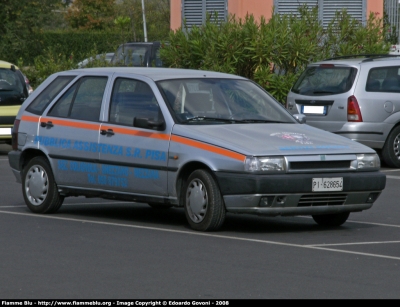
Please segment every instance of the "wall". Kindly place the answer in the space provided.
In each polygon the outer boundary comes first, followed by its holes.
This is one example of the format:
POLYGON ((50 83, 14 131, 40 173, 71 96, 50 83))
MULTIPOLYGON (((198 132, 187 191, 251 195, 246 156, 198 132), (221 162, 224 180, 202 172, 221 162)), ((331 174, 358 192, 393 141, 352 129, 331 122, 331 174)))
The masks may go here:
POLYGON ((176 30, 181 27, 182 23, 182 15, 181 0, 170 0, 170 24, 171 30, 176 30))
MULTIPOLYGON (((257 19, 264 15, 267 20, 271 17, 273 8, 274 0, 228 0, 228 13, 233 14, 237 17, 242 19, 248 14, 253 14, 257 19)), ((182 0, 170 0, 171 6, 171 29, 175 30, 181 27, 182 10, 182 0)), ((367 1, 367 18, 370 12, 378 13, 377 14, 379 18, 383 18, 383 0, 364 0, 367 1)))
POLYGON ((383 1, 385 0, 367 0, 367 17, 366 15, 367 19, 371 11, 372 12, 377 13, 377 15, 379 18, 383 18, 383 14, 384 8, 383 1))
POLYGON ((260 19, 261 16, 265 16, 266 19, 269 19, 272 15, 274 0, 262 0, 264 1, 256 0, 228 0, 228 14, 234 14, 238 18, 244 19, 247 14, 252 14, 256 19, 260 19))

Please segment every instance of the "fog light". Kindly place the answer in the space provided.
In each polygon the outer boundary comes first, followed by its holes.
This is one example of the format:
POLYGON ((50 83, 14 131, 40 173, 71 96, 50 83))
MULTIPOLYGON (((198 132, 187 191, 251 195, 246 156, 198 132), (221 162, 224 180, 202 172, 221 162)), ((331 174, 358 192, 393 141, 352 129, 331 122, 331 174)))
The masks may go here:
POLYGON ((275 196, 269 196, 265 197, 262 197, 260 201, 260 207, 272 207, 272 206, 274 202, 275 196))
POLYGON ((376 193, 370 193, 366 201, 366 203, 371 203, 375 202, 375 201, 378 197, 381 194, 378 192, 374 192, 376 193))
POLYGON ((278 196, 276 202, 278 205, 284 205, 284 204, 286 200, 286 196, 278 196))

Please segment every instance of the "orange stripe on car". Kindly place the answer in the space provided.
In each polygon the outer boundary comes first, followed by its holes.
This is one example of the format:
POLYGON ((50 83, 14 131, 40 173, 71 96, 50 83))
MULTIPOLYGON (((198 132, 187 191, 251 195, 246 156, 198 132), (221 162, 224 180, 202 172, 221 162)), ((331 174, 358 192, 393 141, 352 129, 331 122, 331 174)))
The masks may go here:
POLYGON ((38 122, 39 118, 40 117, 34 116, 23 115, 21 118, 22 121, 37 122, 38 122))
POLYGON ((233 151, 228 150, 223 148, 208 144, 190 139, 174 135, 172 135, 171 140, 172 141, 176 142, 193 147, 194 147, 211 152, 228 157, 234 159, 238 160, 243 161, 245 160, 246 156, 233 151))
POLYGON ((101 128, 105 130, 112 129, 114 133, 118 133, 135 136, 152 138, 169 141, 170 137, 169 134, 158 133, 152 132, 143 131, 139 130, 135 130, 131 128, 118 127, 114 126, 107 126, 103 125, 101 128))
MULTIPOLYGON (((183 137, 174 135, 172 135, 170 140, 172 141, 203 150, 211 152, 241 161, 245 160, 246 156, 242 154, 219 147, 183 137)), ((118 127, 114 126, 109 126, 103 125, 102 128, 103 130, 112 129, 116 133, 151 138, 168 141, 170 137, 168 134, 149 132, 139 130, 135 130, 131 128, 118 127)), ((71 121, 59 119, 49 118, 41 118, 41 121, 50 121, 54 124, 76 128, 94 130, 98 130, 100 125, 101 124, 94 124, 71 121)), ((39 117, 33 116, 28 116, 26 115, 21 117, 23 121, 38 122, 39 117)))

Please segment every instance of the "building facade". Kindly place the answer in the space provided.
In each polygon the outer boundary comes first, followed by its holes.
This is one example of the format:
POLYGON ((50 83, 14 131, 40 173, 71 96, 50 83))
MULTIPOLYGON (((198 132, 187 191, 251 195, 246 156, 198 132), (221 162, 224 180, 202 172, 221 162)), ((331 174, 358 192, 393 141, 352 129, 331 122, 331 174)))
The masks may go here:
POLYGON ((207 13, 215 14, 217 11, 219 20, 226 20, 231 13, 238 18, 245 18, 246 14, 251 14, 258 20, 262 15, 268 20, 272 15, 275 8, 275 13, 282 14, 292 13, 296 15, 298 6, 306 4, 309 8, 318 6, 319 14, 319 18, 325 27, 333 18, 337 10, 346 9, 348 13, 364 24, 371 12, 376 13, 382 17, 384 10, 384 0, 354 0, 350 1, 346 0, 171 0, 171 29, 175 30, 181 27, 185 19, 188 29, 194 25, 200 25, 204 22, 207 13))

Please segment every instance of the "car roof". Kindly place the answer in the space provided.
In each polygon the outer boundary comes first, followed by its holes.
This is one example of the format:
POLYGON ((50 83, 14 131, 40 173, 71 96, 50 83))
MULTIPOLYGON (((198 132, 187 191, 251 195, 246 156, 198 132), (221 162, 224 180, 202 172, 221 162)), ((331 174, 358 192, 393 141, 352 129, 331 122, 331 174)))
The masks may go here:
POLYGON ((79 72, 102 73, 111 73, 130 74, 138 76, 144 76, 156 81, 168 79, 175 79, 198 78, 216 78, 235 79, 239 79, 248 80, 242 77, 230 74, 210 71, 189 69, 173 68, 166 68, 144 67, 101 67, 97 68, 86 68, 67 71, 70 72, 76 71, 79 72))
POLYGON ((347 65, 359 65, 363 63, 380 62, 397 61, 395 62, 400 61, 400 56, 396 56, 387 54, 389 55, 382 55, 360 56, 348 56, 334 58, 323 60, 309 64, 312 65, 330 64, 347 65))
POLYGON ((0 61, 0 68, 11 68, 11 65, 14 65, 16 69, 19 69, 17 66, 11 63, 1 60, 0 61))

